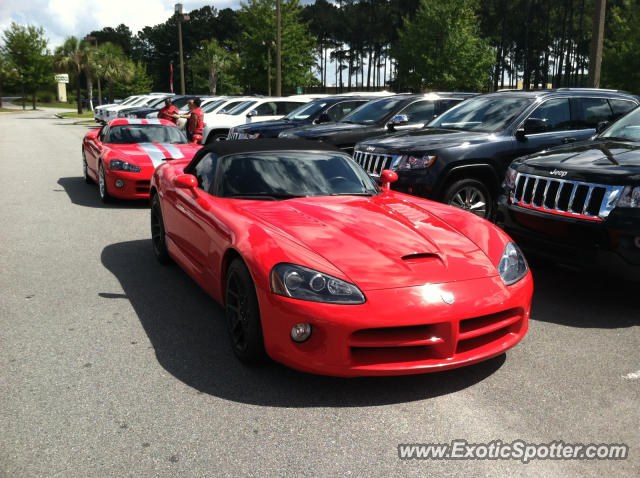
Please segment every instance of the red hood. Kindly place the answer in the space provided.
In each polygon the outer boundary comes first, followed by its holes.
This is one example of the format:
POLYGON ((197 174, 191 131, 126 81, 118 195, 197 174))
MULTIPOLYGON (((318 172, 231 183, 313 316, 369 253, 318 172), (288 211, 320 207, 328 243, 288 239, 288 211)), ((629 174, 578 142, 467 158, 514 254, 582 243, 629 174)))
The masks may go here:
POLYGON ((363 290, 392 288, 475 279, 497 275, 497 270, 485 254, 469 239, 424 209, 408 201, 389 195, 381 195, 374 197, 337 197, 308 198, 265 203, 243 204, 243 209, 283 232, 323 257, 339 269, 363 290))
POLYGON ((137 143, 133 144, 110 144, 109 147, 115 157, 126 155, 125 159, 129 162, 142 166, 148 165, 156 167, 167 159, 191 159, 200 148, 200 145, 183 144, 145 143, 137 143))

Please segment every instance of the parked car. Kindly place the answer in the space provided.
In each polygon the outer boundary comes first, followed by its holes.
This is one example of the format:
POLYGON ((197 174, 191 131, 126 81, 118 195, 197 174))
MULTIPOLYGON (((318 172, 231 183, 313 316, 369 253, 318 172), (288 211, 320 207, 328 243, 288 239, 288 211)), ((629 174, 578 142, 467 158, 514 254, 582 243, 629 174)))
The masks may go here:
POLYGON ((278 137, 304 139, 327 142, 334 145, 347 152, 351 153, 355 144, 360 141, 372 137, 404 130, 421 128, 435 117, 473 94, 459 93, 428 93, 430 94, 410 95, 404 94, 387 97, 372 101, 354 111, 336 123, 304 126, 282 132, 278 137))
POLYGON ((434 120, 425 129, 364 141, 355 147, 354 157, 371 175, 378 175, 383 168, 391 168, 399 174, 399 181, 393 185, 396 190, 419 196, 433 199, 468 210, 486 218, 491 218, 495 208, 495 204, 506 169, 514 158, 554 146, 583 140, 592 136, 598 123, 615 119, 638 105, 638 97, 619 91, 592 89, 558 89, 535 91, 508 91, 478 96, 458 105, 434 120))
POLYGON ((556 262, 582 267, 614 270, 616 275, 640 280, 640 108, 633 111, 590 140, 568 146, 554 148, 515 160, 507 171, 504 184, 504 195, 500 197, 496 221, 525 248, 535 254, 551 258, 556 262))
POLYGON ((95 122, 100 123, 105 123, 105 115, 107 108, 115 106, 122 105, 126 106, 131 104, 142 97, 144 95, 133 95, 126 98, 122 101, 114 103, 99 105, 94 108, 94 118, 95 122))
POLYGON ((161 264, 173 259, 216 300, 224 306, 232 348, 239 359, 252 364, 268 356, 291 367, 313 373, 346 376, 414 374, 465 366, 498 355, 518 343, 527 331, 533 284, 525 259, 505 233, 492 224, 459 209, 388 190, 388 183, 398 176, 390 170, 382 174, 382 189, 345 153, 327 144, 267 139, 259 141, 229 141, 207 144, 191 161, 179 160, 161 165, 154 173, 151 192, 151 231, 153 250, 161 264))
MULTIPOLYGON (((164 105, 165 99, 170 96, 157 96, 141 106, 133 106, 121 109, 118 112, 117 117, 138 118, 145 118, 149 112, 156 112, 164 105)), ((173 99, 173 95, 169 97, 173 99)))
POLYGON ((113 198, 130 199, 144 199, 149 197, 150 179, 155 168, 166 161, 181 159, 190 160, 200 148, 198 144, 188 142, 184 134, 171 122, 164 120, 122 119, 113 120, 101 128, 92 130, 85 135, 82 145, 83 176, 87 183, 97 182, 100 199, 106 203, 113 198))
POLYGON ((302 105, 281 119, 261 122, 254 122, 232 128, 229 133, 228 139, 238 139, 277 138, 281 132, 307 125, 335 122, 341 120, 345 116, 376 97, 356 96, 335 96, 318 99, 302 105))
MULTIPOLYGON (((172 104, 178 108, 181 113, 184 113, 188 111, 188 100, 195 98, 200 98, 202 101, 202 108, 210 102, 216 100, 218 97, 191 95, 176 95, 172 97, 172 104)), ((162 102, 157 108, 152 110, 150 109, 145 113, 141 107, 139 111, 135 111, 136 117, 151 119, 156 119, 158 116, 158 111, 165 105, 162 102)), ((182 129, 184 129, 184 123, 187 120, 180 119, 178 125, 182 129)))
POLYGON ((157 100, 158 95, 142 95, 129 103, 123 103, 112 105, 107 106, 101 109, 99 118, 102 123, 105 123, 117 118, 118 118, 118 112, 122 110, 127 108, 145 106, 157 100))
POLYGON ((230 109, 226 108, 224 114, 205 115, 204 121, 205 125, 203 133, 203 143, 210 143, 216 141, 226 140, 232 127, 247 123, 278 119, 288 114, 301 105, 309 102, 311 98, 305 97, 252 97, 230 109))

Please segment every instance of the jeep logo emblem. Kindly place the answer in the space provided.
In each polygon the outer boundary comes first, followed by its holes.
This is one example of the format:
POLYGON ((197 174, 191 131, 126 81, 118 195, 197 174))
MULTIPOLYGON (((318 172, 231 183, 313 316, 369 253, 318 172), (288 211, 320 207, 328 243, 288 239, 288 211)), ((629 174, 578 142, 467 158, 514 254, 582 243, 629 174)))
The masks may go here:
POLYGON ((550 171, 550 174, 555 176, 564 177, 569 173, 566 171, 554 169, 555 170, 550 171))
POLYGON ((375 147, 371 146, 367 146, 366 149, 367 151, 371 152, 375 150, 375 147))

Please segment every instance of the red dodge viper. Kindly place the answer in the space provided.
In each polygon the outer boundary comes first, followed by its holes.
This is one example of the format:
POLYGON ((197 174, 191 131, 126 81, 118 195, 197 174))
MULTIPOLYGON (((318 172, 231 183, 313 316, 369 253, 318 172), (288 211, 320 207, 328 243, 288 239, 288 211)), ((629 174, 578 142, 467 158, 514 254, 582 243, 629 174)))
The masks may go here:
POLYGON ((114 120, 101 128, 90 131, 84 138, 82 148, 83 172, 86 183, 97 182, 100 197, 103 202, 108 202, 111 198, 132 199, 144 199, 149 197, 149 187, 154 168, 168 160, 183 159, 191 160, 200 147, 194 143, 189 143, 183 133, 170 121, 154 119, 123 119, 114 120))
POLYGON ((223 304, 233 350, 241 360, 251 363, 268 357, 299 370, 336 376, 415 374, 464 366, 496 356, 518 343, 527 332, 533 283, 525 258, 508 236, 489 222, 462 210, 388 190, 389 183, 398 178, 393 171, 383 171, 380 188, 349 155, 319 143, 264 139, 259 141, 226 141, 203 147, 191 161, 176 160, 156 168, 151 185, 151 229, 154 254, 162 264, 173 259, 216 300, 223 304))

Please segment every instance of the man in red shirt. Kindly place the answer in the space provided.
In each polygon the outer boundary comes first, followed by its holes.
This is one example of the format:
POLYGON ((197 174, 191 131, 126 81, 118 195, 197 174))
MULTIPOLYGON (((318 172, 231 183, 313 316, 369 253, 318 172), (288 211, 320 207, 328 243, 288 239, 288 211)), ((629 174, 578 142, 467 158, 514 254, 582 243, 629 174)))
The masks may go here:
POLYGON ((196 98, 189 100, 188 105, 190 112, 188 115, 181 115, 187 118, 186 130, 189 140, 199 142, 202 140, 202 136, 204 125, 204 112, 200 109, 201 99, 200 98, 196 98))
POLYGON ((172 104, 171 98, 165 98, 165 106, 159 110, 158 114, 158 118, 171 121, 176 124, 179 117, 180 117, 178 108, 172 104))

